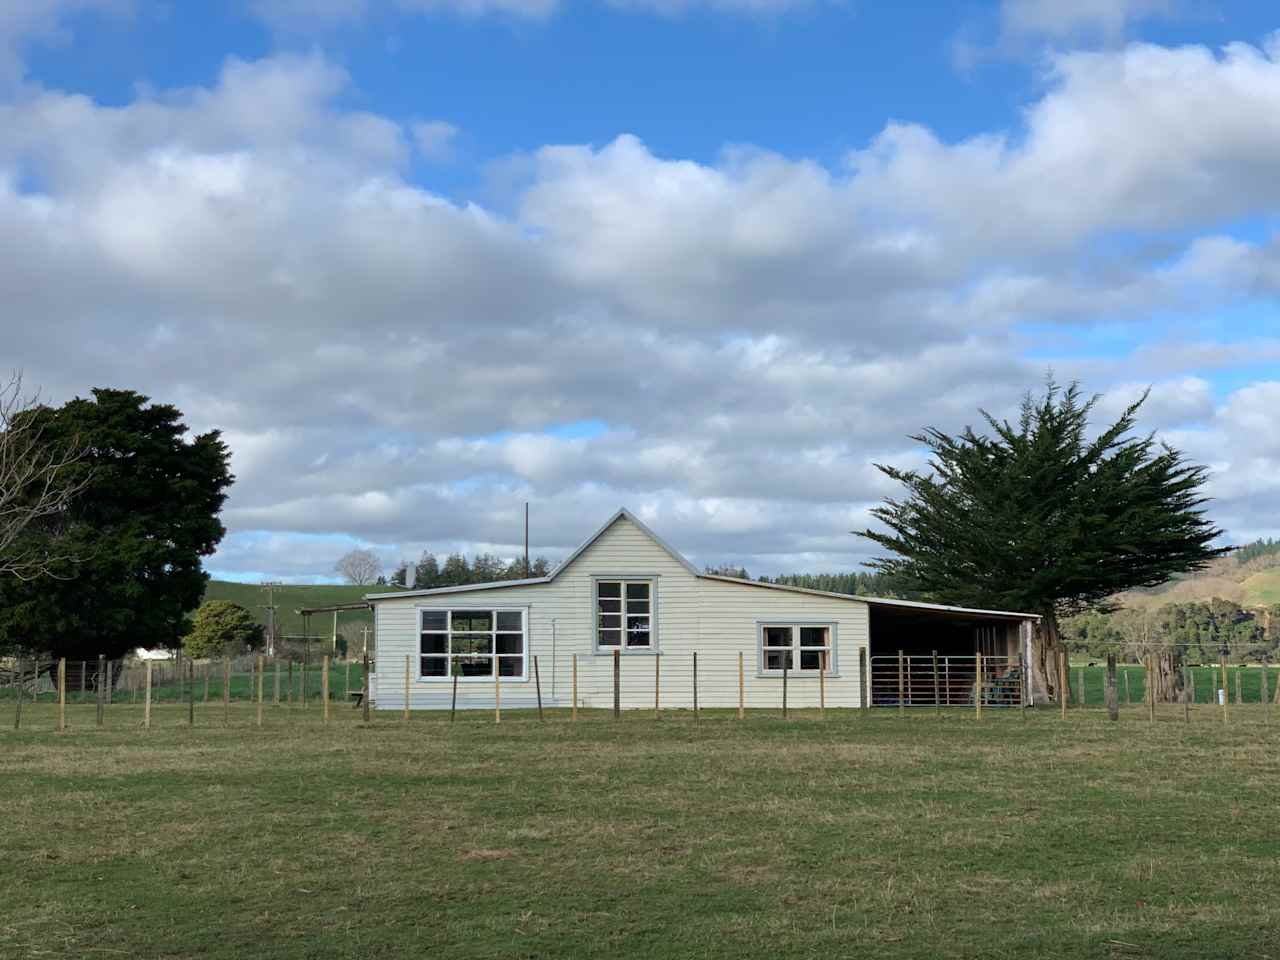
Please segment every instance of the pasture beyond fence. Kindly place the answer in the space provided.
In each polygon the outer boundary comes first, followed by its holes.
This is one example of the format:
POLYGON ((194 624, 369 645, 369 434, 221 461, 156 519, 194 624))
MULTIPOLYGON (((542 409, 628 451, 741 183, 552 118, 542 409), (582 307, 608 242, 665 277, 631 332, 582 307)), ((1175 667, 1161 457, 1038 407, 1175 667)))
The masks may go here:
MULTIPOLYGON (((364 692, 365 664, 354 661, 299 661, 252 656, 210 661, 131 662, 22 660, 9 670, 1 694, 12 703, 14 729, 22 727, 24 704, 56 704, 58 729, 65 729, 68 705, 95 704, 95 726, 105 726, 119 706, 141 707, 143 728, 157 721, 196 723, 213 723, 232 723, 232 704, 257 706, 251 721, 262 726, 264 710, 282 710, 302 723, 309 716, 326 724, 338 704, 361 707, 364 722, 409 717, 409 710, 372 710, 364 692)), ((573 721, 582 713, 637 714, 703 716, 711 705, 715 715, 744 719, 748 713, 822 718, 836 707, 829 698, 829 677, 821 672, 784 670, 765 685, 744 682, 753 652, 675 655, 660 658, 590 657, 531 658, 529 682, 507 686, 454 677, 445 706, 413 712, 453 720, 460 712, 489 711, 497 722, 506 713, 542 719, 550 712, 573 721), (724 691, 736 687, 736 705, 724 701, 724 691), (637 708, 637 689, 643 687, 646 705, 637 708), (706 698, 709 685, 722 694, 716 701, 706 698)), ((981 720, 984 710, 1026 713, 1020 663, 1000 657, 863 657, 856 672, 863 710, 962 712, 981 720)), ((1175 703, 1152 701, 1144 665, 1116 665, 1113 713, 1190 722, 1195 717, 1230 723, 1232 705, 1262 707, 1250 714, 1269 724, 1273 706, 1280 703, 1280 668, 1269 666, 1197 666, 1184 668, 1184 697, 1175 703)), ((1081 711, 1109 709, 1106 667, 1077 665, 1059 668, 1070 692, 1065 701, 1031 708, 1061 711, 1064 718, 1081 711)), ((137 724, 136 709, 120 712, 137 724)))

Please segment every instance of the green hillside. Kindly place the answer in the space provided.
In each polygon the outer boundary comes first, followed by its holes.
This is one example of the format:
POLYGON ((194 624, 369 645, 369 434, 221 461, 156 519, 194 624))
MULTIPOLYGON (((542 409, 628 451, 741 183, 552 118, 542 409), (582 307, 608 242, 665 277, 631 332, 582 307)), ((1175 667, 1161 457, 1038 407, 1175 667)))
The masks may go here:
MULTIPOLYGON (((302 635, 302 619, 294 611, 300 608, 359 602, 367 592, 391 592, 395 587, 340 585, 286 585, 273 588, 278 633, 282 635, 302 635)), ((205 600, 227 600, 245 607, 263 625, 267 625, 268 592, 260 585, 211 580, 205 592, 205 600)), ((353 650, 358 651, 361 628, 372 625, 372 617, 368 610, 339 613, 338 631, 347 637, 353 650)), ((312 635, 331 636, 333 620, 330 614, 313 616, 311 626, 312 635)))
POLYGON ((1280 567, 1274 567, 1254 574, 1245 579, 1241 585, 1243 590, 1245 606, 1258 606, 1280 604, 1280 567))

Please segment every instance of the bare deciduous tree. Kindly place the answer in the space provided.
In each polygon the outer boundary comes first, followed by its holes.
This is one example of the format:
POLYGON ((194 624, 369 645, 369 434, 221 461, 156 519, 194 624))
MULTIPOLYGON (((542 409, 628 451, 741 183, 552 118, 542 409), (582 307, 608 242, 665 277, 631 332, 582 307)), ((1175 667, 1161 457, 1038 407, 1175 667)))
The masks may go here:
POLYGON ((383 568, 381 562, 372 550, 364 549, 353 549, 341 557, 335 565, 335 572, 341 574, 348 583, 359 585, 373 584, 382 573, 383 568))
POLYGON ((23 536, 37 524, 54 525, 65 515, 73 499, 90 482, 87 473, 78 473, 72 468, 84 458, 86 452, 76 444, 47 442, 41 421, 30 414, 40 405, 38 395, 24 395, 21 372, 14 372, 6 383, 0 384, 0 575, 29 581, 44 576, 66 576, 60 571, 80 559, 57 549, 57 529, 50 537, 29 538, 23 536))

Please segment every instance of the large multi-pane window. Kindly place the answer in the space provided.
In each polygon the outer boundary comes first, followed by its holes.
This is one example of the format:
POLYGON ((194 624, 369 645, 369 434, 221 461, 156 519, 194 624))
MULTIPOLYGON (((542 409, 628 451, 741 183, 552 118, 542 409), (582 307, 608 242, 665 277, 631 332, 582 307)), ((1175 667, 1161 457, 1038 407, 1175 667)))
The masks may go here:
POLYGON ((455 675, 463 679, 494 677, 495 663, 498 677, 524 680, 527 676, 526 615, 523 609, 470 609, 421 610, 420 679, 448 678, 455 675))
POLYGON ((761 627, 761 671, 767 674, 781 674, 784 670, 793 671, 817 672, 825 667, 825 673, 830 674, 833 669, 833 650, 831 640, 832 632, 830 626, 776 624, 761 627))
POLYGON ((651 580, 600 579, 596 581, 596 631, 597 647, 602 649, 639 650, 653 649, 653 585, 651 580))

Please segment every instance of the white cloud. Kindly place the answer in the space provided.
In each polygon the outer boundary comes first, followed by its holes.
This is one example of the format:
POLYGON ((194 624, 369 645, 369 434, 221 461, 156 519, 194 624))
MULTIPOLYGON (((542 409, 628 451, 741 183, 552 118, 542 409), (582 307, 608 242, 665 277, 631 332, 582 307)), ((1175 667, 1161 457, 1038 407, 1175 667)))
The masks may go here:
POLYGON ((1177 12, 1177 4, 1172 0, 1001 0, 1001 25, 1008 36, 1042 36, 1057 39, 1074 39, 1098 37, 1111 42, 1121 39, 1130 26, 1145 19, 1170 16, 1177 12))
POLYGON ((456 138, 459 131, 455 125, 444 121, 430 121, 413 124, 412 131, 416 145, 421 155, 426 159, 432 161, 444 161, 452 158, 456 138))
POLYGON ((58 43, 69 38, 62 26, 67 16, 85 12, 95 12, 118 16, 130 13, 134 7, 134 0, 0 0, 0 91, 18 81, 23 74, 22 51, 25 45, 33 41, 58 43))
MULTIPOLYGON (((1027 128, 948 145, 923 127, 890 126, 847 168, 833 169, 758 149, 733 149, 711 164, 658 156, 632 135, 600 146, 548 145, 527 158, 527 177, 509 214, 449 200, 407 179, 421 132, 341 105, 351 79, 320 56, 228 62, 212 86, 149 95, 112 109, 76 95, 30 87, 0 106, 0 283, 6 344, 55 398, 104 384, 130 386, 181 406, 193 426, 227 428, 239 479, 225 514, 233 534, 215 567, 325 575, 351 538, 375 544, 389 557, 422 547, 515 550, 522 501, 534 501, 536 547, 562 553, 620 503, 632 506, 701 561, 742 561, 755 571, 852 564, 870 551, 847 533, 888 490, 871 461, 916 462, 907 435, 930 423, 952 430, 976 421, 979 406, 1006 414, 1048 362, 1023 356, 1046 324, 1066 334, 1098 321, 1141 325, 1150 312, 1233 302, 1243 281, 1260 296, 1274 289, 1273 246, 1232 240, 1222 224, 1280 199, 1268 171, 1280 140, 1266 110, 1280 103, 1280 74, 1271 55, 1243 46, 1224 52, 1134 47, 1113 53, 1059 58, 1049 89, 1027 108, 1027 128), (1122 230, 1153 241, 1122 254, 1095 257, 1090 240, 1122 230), (549 428, 586 420, 608 424, 600 436, 556 437, 549 428), (310 558, 276 567, 282 537, 310 558), (1214 107, 1191 137, 1189 105, 1214 107), (1185 136, 1181 150, 1147 140, 1185 136)), ((1112 404, 1155 381, 1148 426, 1183 430, 1208 461, 1235 464, 1239 454, 1200 433, 1239 437, 1270 396, 1215 397, 1203 369, 1245 364, 1280 347, 1166 342, 1120 360, 1054 362, 1064 377, 1081 367, 1112 404)), ((1259 466, 1249 503, 1280 504, 1259 466)), ((1244 510, 1223 472, 1224 512, 1244 510)))

